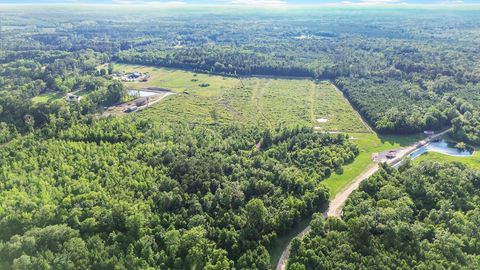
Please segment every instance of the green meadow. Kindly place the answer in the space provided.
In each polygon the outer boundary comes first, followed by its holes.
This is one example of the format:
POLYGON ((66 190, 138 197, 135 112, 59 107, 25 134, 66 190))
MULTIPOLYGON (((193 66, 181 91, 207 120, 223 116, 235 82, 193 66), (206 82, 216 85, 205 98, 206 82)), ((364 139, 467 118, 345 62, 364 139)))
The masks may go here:
POLYGON ((46 92, 34 97, 31 99, 32 103, 46 103, 61 99, 65 97, 64 95, 58 93, 52 92, 46 92))
POLYGON ((125 82, 126 88, 135 89, 154 87, 165 88, 177 93, 184 92, 198 96, 207 97, 218 96, 226 89, 240 85, 239 79, 229 77, 217 76, 175 69, 137 65, 118 64, 114 64, 114 70, 117 72, 134 72, 149 73, 150 77, 148 81, 144 82, 125 82), (210 84, 206 87, 202 87, 201 84, 210 84))
POLYGON ((214 75, 203 74, 171 69, 133 65, 124 65, 116 64, 114 67, 116 71, 149 73, 151 77, 147 82, 130 82, 124 84, 129 88, 135 89, 153 87, 169 89, 177 94, 172 96, 144 111, 143 115, 161 123, 183 122, 207 125, 233 123, 244 125, 259 125, 271 128, 282 125, 286 126, 301 125, 313 126, 322 131, 357 132, 368 132, 368 129, 340 92, 330 82, 301 79, 271 78, 250 77, 241 79, 214 75), (324 119, 321 124, 317 119, 324 119))
POLYGON ((464 164, 470 168, 480 170, 480 153, 476 150, 472 156, 464 157, 459 157, 447 155, 435 152, 428 152, 422 155, 414 160, 414 164, 417 164, 423 161, 428 160, 434 161, 442 163, 453 162, 458 162, 464 164))
POLYGON ((158 123, 185 123, 204 124, 208 125, 234 123, 244 125, 258 125, 273 128, 280 125, 303 125, 312 126, 320 131, 347 132, 360 149, 360 155, 351 163, 344 166, 343 174, 334 173, 322 183, 328 186, 332 197, 337 193, 368 167, 374 165, 371 157, 375 153, 410 145, 419 140, 425 138, 423 134, 404 136, 380 135, 370 131, 369 127, 365 124, 339 91, 329 81, 316 81, 305 79, 276 78, 268 77, 249 77, 240 79, 173 69, 135 65, 115 64, 115 71, 149 73, 151 77, 147 82, 136 82, 124 83, 128 88, 137 89, 151 87, 156 87, 169 89, 177 94, 166 98, 140 114, 158 123), (317 119, 327 119, 325 123, 320 123, 317 119), (208 84, 204 88, 199 84, 208 84))

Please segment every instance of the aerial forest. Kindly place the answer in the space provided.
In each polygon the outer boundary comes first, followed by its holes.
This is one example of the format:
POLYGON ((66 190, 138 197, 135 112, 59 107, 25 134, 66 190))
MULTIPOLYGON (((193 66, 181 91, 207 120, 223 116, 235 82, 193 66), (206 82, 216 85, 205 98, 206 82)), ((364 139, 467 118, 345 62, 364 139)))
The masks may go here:
MULTIPOLYGON (((381 147, 407 147, 419 141, 415 136, 449 130, 449 138, 465 148, 477 149, 480 145, 480 8, 399 8, 303 8, 283 9, 219 8, 175 8, 160 10, 138 7, 77 6, 73 5, 41 7, 25 5, 1 5, 0 16, 0 270, 76 269, 261 270, 271 269, 274 242, 311 218, 312 233, 292 241, 288 270, 329 269, 473 269, 480 264, 480 173, 460 163, 408 162, 398 169, 384 165, 349 198, 340 219, 321 216, 333 194, 324 181, 333 176, 341 177, 346 167, 359 176, 364 168, 347 167, 360 159, 361 166, 373 164, 370 154, 386 150, 381 147), (121 111, 121 117, 103 114, 133 100, 128 84, 117 79, 115 67, 128 65, 190 72, 187 80, 205 94, 200 101, 219 108, 175 108, 174 113, 201 113, 213 121, 188 121, 179 116, 174 123, 164 116, 121 111), (308 119, 299 124, 242 125, 222 117, 222 111, 245 117, 258 113, 261 95, 282 99, 268 117, 297 114, 288 119, 308 119), (228 104, 222 84, 214 87, 200 80, 200 76, 215 77, 216 82, 235 81, 228 94, 246 100, 252 114, 243 114, 228 104), (324 84, 339 97, 322 111, 326 116, 315 115, 314 99, 330 100, 317 94, 324 84), (270 84, 269 78, 281 78, 295 84, 290 91, 302 91, 311 99, 294 99, 296 94, 278 97, 291 87, 270 84), (336 114, 350 126, 347 135, 344 130, 324 130, 320 128, 336 114), (243 77, 261 77, 270 88, 266 94, 254 80, 249 82, 252 97, 245 90, 243 77), (282 108, 291 102, 305 110, 282 108), (375 137, 367 155, 365 141, 375 137), (302 87, 293 80, 309 79, 302 87)), ((173 99, 197 100, 190 88, 169 92, 173 99)), ((344 186, 354 180, 344 179, 344 186)))
POLYGON ((480 172, 468 169, 462 164, 442 164, 431 162, 425 162, 417 166, 406 165, 399 170, 385 166, 376 174, 363 183, 358 190, 350 197, 344 210, 343 221, 335 218, 325 220, 320 214, 316 214, 311 222, 312 232, 302 240, 297 238, 292 243, 291 255, 288 270, 325 269, 475 269, 480 263, 480 256, 478 228, 480 224, 479 192, 480 184, 480 172))
POLYGON ((258 128, 246 129, 229 125, 217 129, 183 126, 152 126, 148 121, 117 118, 85 123, 78 123, 66 129, 50 126, 46 134, 35 132, 22 139, 12 141, 0 151, 0 228, 0 269, 270 269, 270 256, 267 250, 274 239, 303 219, 325 207, 329 197, 328 189, 322 185, 321 181, 353 160, 358 153, 357 147, 342 134, 330 135, 316 133, 310 128, 285 128, 272 131, 258 128))

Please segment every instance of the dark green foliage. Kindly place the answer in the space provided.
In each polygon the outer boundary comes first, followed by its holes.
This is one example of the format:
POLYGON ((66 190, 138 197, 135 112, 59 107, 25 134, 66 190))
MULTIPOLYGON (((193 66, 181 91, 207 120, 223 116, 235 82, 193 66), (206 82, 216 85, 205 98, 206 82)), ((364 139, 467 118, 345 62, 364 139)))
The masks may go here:
POLYGON ((328 199, 328 190, 321 184, 321 180, 344 163, 336 160, 350 161, 359 151, 344 135, 328 135, 315 133, 309 128, 279 129, 271 133, 271 144, 258 151, 256 145, 263 138, 264 130, 255 128, 219 127, 215 129, 153 126, 147 121, 134 121, 127 117, 123 119, 106 119, 88 124, 80 123, 64 129, 47 129, 50 139, 42 139, 43 133, 34 133, 26 137, 14 140, 2 148, 0 155, 0 263, 0 269, 115 269, 251 269, 269 269, 270 257, 267 250, 273 239, 287 231, 299 221, 324 207, 328 199))
POLYGON ((0 116, 0 122, 24 131, 31 131, 37 127, 42 127, 54 117, 66 119, 76 118, 80 114, 85 114, 94 112, 99 108, 123 101, 127 91, 120 82, 112 82, 96 76, 96 66, 108 60, 108 55, 101 53, 97 53, 89 50, 61 55, 61 58, 54 58, 45 63, 30 59, 17 59, 0 66, 0 116), (64 99, 66 94, 72 92, 84 97, 79 104, 67 103, 64 99), (53 95, 56 99, 33 102, 39 96, 53 95))
POLYGON ((288 269, 475 269, 480 263, 480 172, 468 169, 460 164, 441 164, 430 162, 425 162, 415 167, 405 167, 399 171, 385 166, 377 173, 368 179, 349 199, 344 210, 344 221, 332 217, 324 221, 319 215, 311 222, 312 232, 301 241, 296 239, 288 269), (344 223, 342 226, 331 226, 332 223, 344 223))
MULTIPOLYGON (((478 64, 478 8, 473 10, 457 8, 450 10, 440 8, 376 9, 293 9, 284 12, 270 9, 242 10, 222 8, 214 16, 205 9, 173 9, 168 12, 140 8, 134 12, 127 9, 83 11, 67 8, 51 10, 32 10, 13 7, 2 12, 2 47, 0 53, 0 121, 19 127, 23 131, 27 129, 23 120, 26 114, 33 115, 30 97, 51 92, 62 94, 83 89, 92 94, 82 102, 80 112, 85 114, 118 101, 122 94, 117 91, 109 91, 109 83, 100 77, 110 78, 114 66, 109 65, 96 69, 98 65, 113 60, 118 62, 189 69, 200 72, 222 74, 229 76, 248 75, 298 76, 333 80, 373 127, 384 133, 412 133, 430 129, 442 129, 450 126, 457 113, 453 105, 443 100, 448 96, 462 98, 472 104, 473 121, 464 118, 457 122, 459 128, 453 135, 458 139, 478 144, 479 130, 475 114, 480 103, 478 64)), ((34 116, 35 124, 38 128, 45 123, 45 118, 34 116)))
POLYGON ((430 91, 422 89, 415 84, 407 81, 389 80, 384 80, 377 78, 367 79, 341 78, 336 81, 337 86, 345 93, 362 115, 363 115, 370 121, 374 128, 383 133, 409 133, 420 132, 424 130, 438 130, 447 127, 453 118, 459 115, 453 104, 430 91))

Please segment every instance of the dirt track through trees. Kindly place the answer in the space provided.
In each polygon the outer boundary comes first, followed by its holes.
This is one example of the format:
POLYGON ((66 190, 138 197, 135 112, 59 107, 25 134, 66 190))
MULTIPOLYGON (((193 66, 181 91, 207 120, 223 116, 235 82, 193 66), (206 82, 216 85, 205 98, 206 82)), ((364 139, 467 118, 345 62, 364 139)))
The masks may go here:
MULTIPOLYGON (((330 201, 328 209, 322 214, 326 217, 341 217, 344 205, 348 198, 360 185, 363 181, 367 179, 379 170, 379 164, 373 163, 368 167, 340 192, 330 201)), ((409 147, 403 148, 397 153, 397 158, 386 161, 387 164, 393 166, 403 161, 404 158, 420 147, 429 143, 430 141, 442 136, 451 130, 448 129, 435 135, 431 136, 429 140, 424 140, 417 142, 409 147)), ((290 243, 284 250, 277 264, 276 270, 285 270, 290 253, 290 243)), ((303 238, 312 229, 308 226, 295 237, 303 238)))

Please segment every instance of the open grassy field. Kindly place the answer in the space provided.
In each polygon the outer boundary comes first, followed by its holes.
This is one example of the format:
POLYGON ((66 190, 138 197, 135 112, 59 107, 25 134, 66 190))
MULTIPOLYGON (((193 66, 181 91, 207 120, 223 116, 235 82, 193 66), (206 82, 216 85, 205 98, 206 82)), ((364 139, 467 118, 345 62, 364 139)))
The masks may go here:
MULTIPOLYGON (((131 65, 121 65, 115 64, 115 71, 150 73, 151 77, 148 82, 140 82, 126 83, 127 87, 136 89, 150 87, 157 87, 169 89, 177 93, 139 114, 160 123, 182 122, 204 124, 219 124, 234 123, 248 125, 258 125, 272 128, 281 125, 304 125, 316 127, 318 131, 330 131, 347 132, 360 149, 360 154, 352 163, 345 166, 343 173, 339 174, 334 173, 322 182, 329 187, 332 198, 360 174, 374 164, 371 157, 375 153, 407 146, 426 137, 422 134, 407 136, 382 136, 372 132, 346 100, 338 89, 328 81, 320 82, 304 79, 268 78, 250 77, 241 79, 194 73, 186 71, 131 65), (208 87, 199 87, 203 83, 208 84, 208 87), (325 121, 316 121, 321 118, 325 121)), ((307 219, 295 227, 288 235, 278 238, 270 251, 273 266, 290 240, 309 223, 307 219)))
POLYGON ((333 198, 338 192, 359 175, 368 167, 373 165, 372 154, 377 153, 392 149, 409 146, 418 141, 427 137, 423 134, 409 135, 379 135, 375 133, 351 133, 350 135, 360 149, 360 154, 353 162, 343 167, 343 174, 333 174, 322 183, 326 184, 330 189, 331 198, 333 198))
POLYGON ((268 127, 299 125, 315 126, 321 131, 368 132, 367 128, 350 105, 344 99, 342 94, 333 85, 326 81, 318 82, 303 79, 261 78, 252 77, 239 79, 205 74, 196 74, 192 72, 162 68, 117 64, 113 67, 117 71, 150 73, 151 77, 148 82, 139 82, 125 83, 126 87, 133 88, 160 87, 172 90, 178 94, 170 97, 141 113, 157 122, 182 122, 202 124, 215 124, 234 123, 246 125, 258 125, 268 127), (325 123, 318 123, 319 118, 326 119, 325 123), (200 84, 209 85, 201 88, 200 84))
POLYGON ((46 92, 32 98, 32 102, 35 103, 46 103, 51 102, 55 100, 63 99, 65 96, 59 93, 51 92, 46 92))
POLYGON ((135 89, 153 87, 165 88, 177 93, 185 91, 196 96, 208 97, 221 95, 224 90, 230 88, 235 87, 240 85, 239 80, 234 78, 210 75, 181 70, 137 65, 114 64, 114 72, 134 72, 148 73, 151 75, 148 81, 144 82, 126 82, 125 84, 128 88, 135 89), (208 87, 199 86, 204 83, 209 84, 208 87))
POLYGON ((476 150, 472 156, 466 157, 458 157, 446 155, 441 153, 433 152, 428 152, 422 155, 414 160, 414 164, 417 164, 421 162, 426 160, 430 160, 442 163, 451 162, 457 162, 462 163, 474 169, 480 170, 480 153, 477 148, 476 150))

